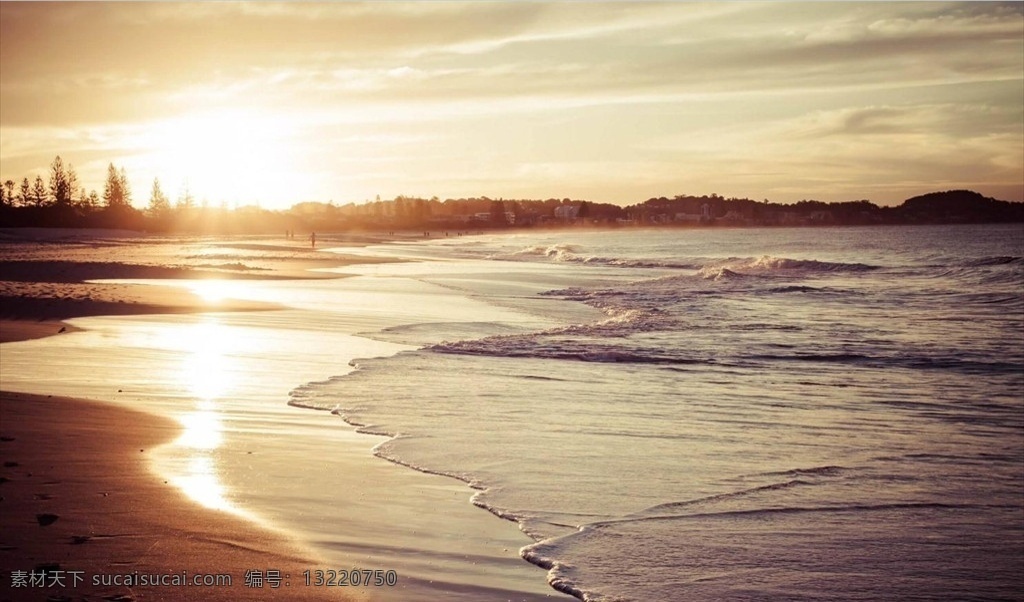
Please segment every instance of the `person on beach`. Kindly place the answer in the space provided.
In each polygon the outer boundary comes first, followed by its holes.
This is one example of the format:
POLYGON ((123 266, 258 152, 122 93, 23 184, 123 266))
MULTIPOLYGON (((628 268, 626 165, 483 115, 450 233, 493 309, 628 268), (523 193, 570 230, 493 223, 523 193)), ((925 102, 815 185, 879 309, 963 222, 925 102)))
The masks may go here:
POLYGON ((315 249, 316 241, 316 236, 315 232, 312 232, 310 237, 311 243, 311 248, 315 249))

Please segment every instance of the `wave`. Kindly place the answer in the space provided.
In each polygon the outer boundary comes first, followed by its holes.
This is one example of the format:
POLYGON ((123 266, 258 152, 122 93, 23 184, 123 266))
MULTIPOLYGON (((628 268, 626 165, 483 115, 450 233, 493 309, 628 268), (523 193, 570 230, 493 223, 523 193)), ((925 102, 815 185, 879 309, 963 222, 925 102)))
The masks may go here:
POLYGON ((833 465, 822 466, 803 469, 800 468, 783 471, 760 473, 754 476, 780 476, 796 478, 802 476, 837 476, 849 470, 849 469, 841 466, 833 465))
POLYGON ((566 243, 559 243, 551 245, 540 245, 530 246, 514 252, 488 255, 486 259, 509 261, 535 260, 539 259, 565 263, 572 263, 629 268, 697 269, 701 266, 692 262, 684 262, 670 259, 611 257, 595 255, 583 255, 579 246, 566 243))
POLYGON ((785 286, 779 286, 766 289, 761 292, 768 293, 774 293, 778 294, 795 293, 826 294, 845 295, 852 294, 850 291, 842 291, 826 287, 816 287, 800 285, 789 285, 785 286))
POLYGON ((426 350, 448 354, 519 358, 571 360, 586 362, 605 363, 622 363, 664 365, 680 365, 711 364, 716 363, 714 359, 686 357, 654 348, 628 348, 612 343, 603 343, 595 341, 549 340, 533 335, 514 335, 506 337, 490 337, 486 339, 470 341, 447 342, 427 347, 426 350))
POLYGON ((847 364, 870 367, 891 368, 903 368, 915 370, 936 370, 940 371, 953 370, 969 374, 989 375, 1012 374, 1020 371, 1020 364, 1015 362, 985 361, 962 357, 915 355, 876 355, 861 353, 840 352, 834 353, 797 352, 789 354, 767 353, 742 356, 738 360, 749 360, 775 362, 799 362, 847 364))
POLYGON ((812 486, 816 483, 803 479, 795 478, 784 482, 770 484, 743 490, 710 496, 698 499, 664 503, 656 505, 613 522, 621 522, 625 520, 637 520, 654 516, 660 516, 660 512, 668 510, 678 510, 696 506, 700 506, 749 497, 769 492, 773 492, 797 487, 812 486))
MULTIPOLYGON (((844 272, 864 272, 879 269, 879 266, 861 263, 832 262, 809 259, 796 259, 766 255, 758 257, 732 258, 721 260, 694 257, 686 259, 660 258, 612 257, 582 254, 579 246, 566 243, 530 246, 511 253, 489 255, 487 259, 504 260, 530 260, 541 259, 559 262, 598 265, 629 268, 656 268, 694 270, 705 279, 718 279, 776 272, 802 273, 806 274, 844 272)), ((991 258, 993 262, 1011 261, 1016 258, 991 258)))
POLYGON ((963 264, 967 266, 976 267, 1011 264, 1016 265, 1024 264, 1024 257, 1014 256, 990 256, 969 260, 963 264))
POLYGON ((698 273, 704 279, 717 280, 742 277, 770 275, 776 273, 784 273, 790 275, 808 275, 847 272, 857 273, 878 270, 879 266, 860 263, 831 262, 815 260, 805 260, 765 255, 757 258, 732 258, 707 264, 699 268, 698 273))
POLYGON ((572 567, 557 562, 553 557, 547 556, 541 551, 544 547, 536 545, 521 548, 520 555, 523 559, 532 564, 548 571, 548 585, 558 591, 574 597, 584 602, 597 602, 595 598, 588 592, 574 585, 572 579, 567 573, 571 571, 572 567))
POLYGON ((858 263, 829 262, 814 260, 801 260, 769 256, 765 255, 754 261, 750 266, 756 269, 773 270, 798 270, 808 272, 859 272, 875 270, 880 266, 858 263))
POLYGON ((732 280, 748 277, 748 274, 741 273, 729 268, 728 267, 704 267, 698 270, 698 275, 702 278, 715 281, 732 280))
MULTIPOLYGON (((590 588, 601 586, 599 581, 567 560, 560 560, 572 547, 574 542, 590 542, 590 546, 614 546, 617 539, 637 536, 636 528, 645 525, 701 523, 704 529, 714 529, 717 522, 755 521, 759 525, 765 521, 805 516, 807 521, 819 521, 822 515, 853 515, 876 524, 881 521, 906 520, 907 513, 923 513, 925 521, 941 515, 958 516, 965 511, 990 510, 1007 510, 1015 513, 1020 507, 1016 505, 927 502, 898 502, 894 503, 862 504, 852 503, 829 505, 788 506, 770 508, 755 508, 657 516, 644 516, 591 523, 580 526, 573 533, 548 539, 523 547, 519 555, 525 560, 548 571, 547 581, 551 587, 585 602, 601 602, 620 599, 590 588), (883 514, 882 518, 867 518, 874 514, 883 514)), ((649 527, 644 533, 652 532, 649 527)))

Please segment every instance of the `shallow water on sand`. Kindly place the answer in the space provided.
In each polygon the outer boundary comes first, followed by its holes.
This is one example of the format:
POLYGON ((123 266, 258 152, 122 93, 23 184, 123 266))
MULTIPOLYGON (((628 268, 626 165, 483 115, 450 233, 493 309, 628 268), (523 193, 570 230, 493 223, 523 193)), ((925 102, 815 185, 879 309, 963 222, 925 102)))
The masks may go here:
MULTIPOLYGON (((376 599, 531 600, 556 595, 539 577, 543 573, 521 561, 517 549, 530 541, 513 524, 496 520, 471 505, 466 485, 447 478, 415 472, 373 457, 370 449, 386 438, 360 434, 333 415, 288 406, 289 391, 298 385, 346 373, 355 357, 385 356, 416 347, 354 335, 365 330, 376 331, 411 321, 433 323, 450 319, 449 309, 467 317, 483 313, 536 328, 544 322, 468 300, 443 288, 416 281, 349 278, 337 280, 253 283, 224 282, 215 289, 218 295, 293 304, 293 309, 247 313, 83 318, 69 321, 83 330, 49 338, 3 345, 0 384, 6 390, 91 398, 120 403, 177 419, 184 426, 181 438, 151 454, 159 474, 204 506, 240 514, 286 532, 306 544, 322 563, 309 569, 376 569, 397 571, 397 587, 365 590, 376 599)), ((175 286, 210 287, 209 282, 178 281, 175 286)), ((303 576, 293 576, 292 586, 302 586, 303 576)), ((54 419, 73 419, 73 407, 66 416, 54 419)))

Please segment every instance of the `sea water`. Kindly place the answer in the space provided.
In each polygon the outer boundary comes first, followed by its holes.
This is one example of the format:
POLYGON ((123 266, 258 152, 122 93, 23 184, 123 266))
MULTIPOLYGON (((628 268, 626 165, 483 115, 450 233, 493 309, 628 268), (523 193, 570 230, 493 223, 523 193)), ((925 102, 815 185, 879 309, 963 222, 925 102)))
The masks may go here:
POLYGON ((396 569, 400 587, 365 591, 380 600, 534 600, 559 591, 590 600, 1020 599, 1024 545, 1024 232, 1020 225, 788 229, 570 230, 446 238, 344 251, 406 258, 406 262, 341 267, 338 280, 229 283, 210 294, 280 303, 288 309, 250 313, 74 319, 84 331, 3 346, 0 383, 6 389, 113 400, 180 419, 184 435, 157 455, 158 470, 202 504, 249 514, 293 533, 313 548, 322 568, 396 569), (342 418, 377 436, 355 436, 342 418))
POLYGON ((1024 338, 1024 227, 1009 225, 786 229, 575 230, 443 239, 367 250, 421 261, 343 268, 364 277, 409 279, 444 288, 506 312, 534 316, 546 326, 476 318, 405 324, 361 333, 368 338, 415 347, 392 356, 355 361, 353 372, 294 389, 292 405, 332 410, 365 431, 392 436, 375 448, 378 455, 411 468, 461 479, 475 488, 474 504, 515 523, 535 542, 521 549, 522 558, 546 570, 549 583, 560 591, 594 601, 739 600, 1019 599, 1024 588, 1024 338))

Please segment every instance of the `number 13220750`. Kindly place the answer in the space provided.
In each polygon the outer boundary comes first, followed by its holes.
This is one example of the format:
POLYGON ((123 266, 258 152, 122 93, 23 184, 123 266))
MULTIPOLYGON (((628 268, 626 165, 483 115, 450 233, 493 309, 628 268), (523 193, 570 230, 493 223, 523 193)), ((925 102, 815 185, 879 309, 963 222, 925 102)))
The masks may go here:
POLYGON ((362 569, 340 570, 318 570, 306 570, 302 573, 306 586, 365 587, 396 586, 398 579, 396 571, 392 570, 376 570, 362 569))

